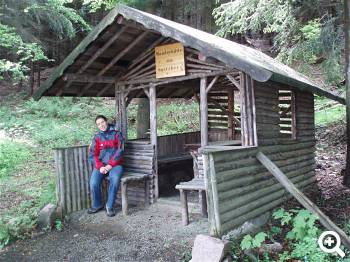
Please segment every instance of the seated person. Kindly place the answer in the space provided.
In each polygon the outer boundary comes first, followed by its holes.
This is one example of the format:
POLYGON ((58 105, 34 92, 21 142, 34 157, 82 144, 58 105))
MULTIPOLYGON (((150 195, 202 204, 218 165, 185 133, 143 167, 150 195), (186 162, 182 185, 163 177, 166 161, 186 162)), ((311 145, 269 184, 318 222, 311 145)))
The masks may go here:
POLYGON ((90 180, 90 188, 92 196, 92 205, 90 209, 88 209, 88 214, 96 213, 104 208, 102 201, 101 187, 103 179, 109 176, 108 199, 105 207, 107 215, 110 217, 115 216, 114 205, 119 187, 123 169, 121 165, 123 145, 123 137, 121 132, 116 130, 115 126, 107 123, 107 119, 104 115, 99 115, 95 118, 95 122, 99 130, 94 136, 89 149, 89 160, 94 166, 94 168, 90 180))

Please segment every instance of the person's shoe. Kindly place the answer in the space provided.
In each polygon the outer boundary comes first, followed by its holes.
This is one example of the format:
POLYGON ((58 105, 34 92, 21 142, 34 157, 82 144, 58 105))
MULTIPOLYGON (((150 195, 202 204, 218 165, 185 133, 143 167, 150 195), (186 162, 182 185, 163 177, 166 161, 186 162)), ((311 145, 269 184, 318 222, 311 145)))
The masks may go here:
POLYGON ((103 208, 104 207, 96 208, 92 207, 88 209, 87 213, 89 214, 93 214, 98 212, 102 210, 103 208))
POLYGON ((106 213, 108 217, 112 217, 116 215, 116 214, 113 208, 108 208, 106 205, 106 213))

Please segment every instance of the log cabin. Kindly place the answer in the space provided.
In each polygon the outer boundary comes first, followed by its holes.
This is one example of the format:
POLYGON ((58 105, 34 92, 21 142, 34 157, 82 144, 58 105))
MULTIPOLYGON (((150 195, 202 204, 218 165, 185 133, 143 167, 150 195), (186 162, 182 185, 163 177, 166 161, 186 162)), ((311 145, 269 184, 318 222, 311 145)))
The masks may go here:
MULTIPOLYGON (((151 204, 159 200, 159 166, 177 163, 185 159, 193 161, 193 179, 181 182, 177 187, 181 193, 184 226, 188 223, 187 190, 198 190, 203 216, 208 212, 209 230, 212 235, 220 235, 278 206, 289 196, 285 190, 256 158, 257 152, 263 152, 277 165, 298 188, 302 189, 315 182, 315 133, 314 96, 323 96, 345 105, 345 99, 323 89, 303 75, 257 50, 169 20, 119 4, 94 28, 53 72, 33 96, 37 100, 44 96, 111 97, 115 98, 117 126, 127 138, 124 165, 128 176, 147 175, 148 182, 137 181, 124 188, 127 199, 124 204, 128 202, 151 204), (187 99, 195 97, 200 107, 200 131, 164 136, 157 136, 157 98, 178 98, 187 99), (128 122, 127 113, 130 102, 137 98, 148 98, 150 107, 150 133, 148 139, 127 139, 128 122)), ((88 181, 91 168, 87 162, 87 146, 55 149, 58 203, 66 214, 89 206, 88 181)))

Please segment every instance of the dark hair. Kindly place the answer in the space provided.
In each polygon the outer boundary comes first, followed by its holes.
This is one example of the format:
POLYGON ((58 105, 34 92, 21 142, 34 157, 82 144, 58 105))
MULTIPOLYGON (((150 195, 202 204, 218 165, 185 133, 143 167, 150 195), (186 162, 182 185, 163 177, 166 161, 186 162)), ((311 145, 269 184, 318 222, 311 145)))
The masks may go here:
POLYGON ((103 115, 97 115, 95 119, 95 124, 98 119, 104 119, 107 123, 107 118, 103 115))

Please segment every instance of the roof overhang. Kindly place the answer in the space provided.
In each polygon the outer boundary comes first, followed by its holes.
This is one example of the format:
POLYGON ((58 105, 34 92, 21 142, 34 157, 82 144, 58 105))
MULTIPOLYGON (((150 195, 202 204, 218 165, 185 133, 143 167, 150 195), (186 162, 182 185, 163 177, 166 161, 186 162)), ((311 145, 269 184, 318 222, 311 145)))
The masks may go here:
MULTIPOLYGON (((168 37, 182 43, 186 47, 190 47, 199 51, 202 55, 214 58, 223 63, 230 68, 239 70, 248 74, 255 80, 260 82, 273 81, 289 85, 297 88, 303 91, 311 92, 317 95, 329 98, 345 104, 345 99, 321 88, 308 78, 289 67, 254 49, 202 31, 185 25, 181 24, 141 11, 122 5, 117 5, 82 41, 53 72, 40 88, 33 95, 34 99, 37 100, 46 95, 54 96, 58 93, 50 92, 51 89, 64 84, 64 74, 71 73, 73 66, 80 58, 88 53, 92 53, 89 49, 95 42, 102 41, 108 41, 104 35, 112 26, 118 27, 118 18, 122 17, 127 20, 134 21, 139 27, 140 32, 149 30, 154 37, 158 34, 164 37, 168 37)), ((80 72, 76 68, 74 72, 80 72)), ((72 95, 78 95, 73 92, 72 95)))

